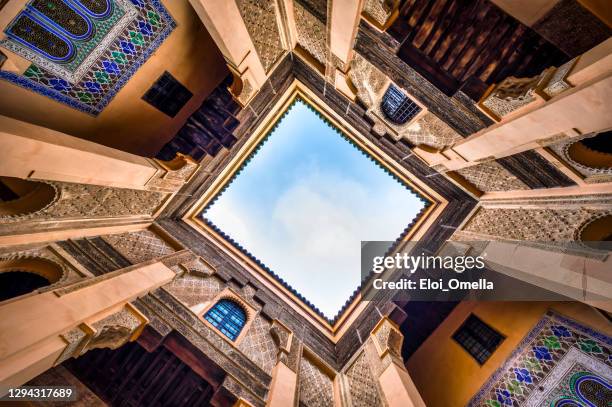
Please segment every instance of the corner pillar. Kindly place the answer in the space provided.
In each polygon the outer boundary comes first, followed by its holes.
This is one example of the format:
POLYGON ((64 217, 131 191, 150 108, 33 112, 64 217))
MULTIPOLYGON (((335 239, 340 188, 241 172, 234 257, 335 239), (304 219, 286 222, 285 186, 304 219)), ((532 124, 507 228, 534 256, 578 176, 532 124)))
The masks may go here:
POLYGON ((267 80, 267 75, 243 20, 237 5, 235 1, 223 0, 189 0, 189 1, 209 32, 222 53, 230 70, 234 77, 234 82, 230 90, 234 97, 242 106, 246 106, 267 80))
POLYGON ((165 265, 162 259, 147 262, 93 278, 78 281, 73 284, 39 294, 23 296, 4 303, 0 308, 0 388, 20 386, 50 368, 71 357, 76 357, 94 348, 116 348, 137 338, 149 320, 129 303, 135 299, 171 281, 176 276, 175 272, 165 265))
POLYGON ((329 41, 330 51, 333 56, 331 69, 333 69, 334 86, 350 100, 355 101, 357 91, 350 81, 348 73, 350 69, 350 62, 353 56, 353 48, 355 37, 357 32, 364 0, 336 0, 332 2, 330 26, 329 30, 330 34, 329 41))
POLYGON ((56 181, 140 190, 147 190, 172 193, 177 191, 196 171, 198 164, 188 156, 179 155, 173 160, 169 162, 141 157, 52 130, 4 116, 0 116, 0 149, 2 156, 0 163, 0 176, 12 177, 24 179, 56 181))
POLYGON ((612 39, 608 39, 580 56, 558 68, 549 68, 534 78, 518 78, 510 77, 499 84, 492 86, 478 103, 477 107, 492 118, 496 123, 441 151, 436 151, 422 147, 416 147, 413 152, 432 167, 444 172, 457 170, 484 162, 547 146, 563 140, 606 130, 612 128, 612 118, 607 108, 612 102, 612 94, 609 90, 612 86, 612 39))
POLYGON ((278 320, 274 320, 270 332, 278 348, 277 363, 272 372, 272 380, 266 404, 266 407, 276 407, 293 406, 297 404, 297 383, 298 379, 297 372, 289 366, 289 357, 290 353, 294 353, 297 349, 291 349, 297 345, 293 343, 293 333, 278 320))
POLYGON ((378 379, 379 384, 389 407, 425 407, 425 404, 404 365, 401 355, 401 349, 404 338, 397 325, 387 317, 383 317, 370 334, 382 363, 384 368, 378 379))

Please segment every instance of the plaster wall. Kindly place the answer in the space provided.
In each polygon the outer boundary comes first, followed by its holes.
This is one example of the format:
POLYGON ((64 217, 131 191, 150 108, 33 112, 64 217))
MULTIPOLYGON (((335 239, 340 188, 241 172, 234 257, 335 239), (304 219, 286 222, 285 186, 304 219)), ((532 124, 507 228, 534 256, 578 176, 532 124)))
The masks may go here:
POLYGON ((612 326, 606 318, 591 307, 575 302, 463 302, 457 306, 447 318, 420 347, 406 363, 408 371, 427 406, 432 407, 446 407, 465 406, 496 369, 501 366, 524 337, 536 324, 549 308, 568 317, 609 335, 612 333, 612 326), (451 338, 454 333, 468 317, 471 312, 505 336, 504 340, 491 356, 482 366, 456 342, 451 338))
POLYGON ((0 80, 0 114, 45 127, 125 151, 144 156, 154 156, 176 133, 187 119, 210 93, 229 73, 222 55, 188 1, 161 1, 177 23, 177 27, 155 52, 137 71, 104 110, 96 117, 79 111, 8 82, 0 80), (195 95, 173 119, 141 99, 148 89, 166 69, 195 95))

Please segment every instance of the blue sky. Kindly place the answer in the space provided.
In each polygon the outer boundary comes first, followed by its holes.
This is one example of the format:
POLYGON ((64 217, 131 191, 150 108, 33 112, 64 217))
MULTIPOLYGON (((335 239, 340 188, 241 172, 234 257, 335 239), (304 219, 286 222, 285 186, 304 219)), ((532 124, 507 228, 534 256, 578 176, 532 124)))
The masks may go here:
POLYGON ((205 217, 265 264, 329 317, 333 318, 360 282, 360 241, 365 240, 395 240, 424 206, 422 201, 338 134, 303 103, 299 101, 291 109, 258 152, 229 186, 205 213, 205 217))

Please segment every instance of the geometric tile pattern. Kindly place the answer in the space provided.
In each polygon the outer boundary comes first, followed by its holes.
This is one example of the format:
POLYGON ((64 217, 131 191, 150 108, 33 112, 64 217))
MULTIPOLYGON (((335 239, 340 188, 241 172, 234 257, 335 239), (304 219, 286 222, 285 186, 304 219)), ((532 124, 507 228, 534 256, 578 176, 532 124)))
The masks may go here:
POLYGON ((270 70, 276 61, 283 55, 284 51, 282 46, 278 24, 276 17, 276 2, 272 1, 250 0, 237 0, 238 6, 248 32, 253 42, 258 55, 266 72, 270 70))
POLYGON ((300 45, 321 64, 326 65, 328 55, 326 41, 326 26, 298 2, 294 1, 295 22, 297 31, 297 40, 300 45))
MULTIPOLYGON (((89 61, 84 72, 78 76, 76 82, 72 82, 64 75, 58 75, 57 64, 45 63, 41 62, 41 55, 33 52, 29 60, 34 62, 22 75, 6 71, 0 71, 0 78, 58 101, 83 112, 96 115, 102 111, 137 70, 153 53, 175 28, 176 24, 159 0, 113 0, 112 5, 115 10, 123 9, 131 17, 126 25, 124 19, 118 19, 122 24, 118 33, 111 28, 103 38, 94 38, 95 44, 88 57, 89 61)), ((10 47, 10 43, 4 42, 1 46, 10 47)))
POLYGON ((347 371, 346 374, 350 388, 351 401, 353 406, 358 407, 375 407, 384 405, 379 394, 377 384, 372 373, 372 369, 368 363, 366 353, 362 352, 358 358, 347 371))
POLYGON ((381 26, 384 26, 387 22, 393 10, 393 8, 389 6, 389 2, 382 0, 366 0, 364 6, 363 11, 381 26))
POLYGON ((579 228, 589 220, 603 215, 610 211, 583 208, 573 209, 554 209, 550 208, 536 209, 490 208, 481 208, 468 222, 462 230, 508 240, 569 242, 577 240, 579 228))
POLYGON ((223 282, 215 276, 205 277, 188 274, 184 274, 163 287, 163 288, 178 299, 188 307, 207 302, 212 300, 219 292, 223 290, 224 286, 223 282))
POLYGON ((456 171, 481 191, 484 192, 522 190, 529 189, 529 187, 494 160, 458 170, 456 171))
POLYGON ((117 217, 139 215, 152 215, 159 207, 166 195, 158 192, 109 187, 95 185, 48 181, 46 183, 55 189, 55 196, 52 202, 38 211, 14 215, 0 216, 3 222, 9 222, 22 221, 26 219, 33 219, 37 220, 88 217, 117 217))
POLYGON ((277 353, 278 349, 270 333, 270 324, 261 316, 257 315, 249 327, 248 331, 238 347, 242 352, 266 373, 271 374, 277 360, 277 353))
POLYGON ((612 338, 556 313, 549 311, 525 337, 504 364, 491 377, 469 403, 469 407, 483 406, 490 407, 517 406, 597 406, 601 405, 609 406, 612 401, 611 385, 612 373, 612 338))
POLYGON ((308 407, 330 407, 334 405, 333 388, 333 382, 331 378, 323 372, 307 358, 303 357, 300 363, 299 382, 299 401, 308 407))
POLYGON ((173 248, 160 238, 154 233, 148 230, 141 231, 107 235, 101 237, 124 257, 133 264, 137 264, 164 256, 176 252, 173 248))

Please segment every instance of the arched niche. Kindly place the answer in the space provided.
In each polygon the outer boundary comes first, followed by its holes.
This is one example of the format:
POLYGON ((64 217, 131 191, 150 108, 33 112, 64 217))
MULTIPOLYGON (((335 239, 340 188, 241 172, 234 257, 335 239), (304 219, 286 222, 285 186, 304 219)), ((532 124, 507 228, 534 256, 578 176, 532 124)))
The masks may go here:
POLYGON ((44 209, 54 202, 57 196, 57 191, 52 185, 42 182, 32 181, 9 177, 0 177, 0 218, 5 217, 16 217, 23 216, 35 213, 44 209))
POLYGON ((581 228, 579 237, 581 241, 586 242, 601 241, 612 242, 612 214, 597 218, 588 222, 585 226, 581 228))
POLYGON ((612 213, 589 220, 579 229, 577 239, 582 245, 592 249, 601 250, 606 252, 612 250, 612 213))
POLYGON ((570 144, 567 148, 567 156, 573 161, 586 167, 598 169, 612 169, 612 131, 608 131, 597 134, 593 137, 587 137, 570 144))
POLYGON ((60 281, 64 276, 64 271, 61 266, 52 261, 43 258, 31 257, 19 257, 15 258, 0 258, 0 301, 2 301, 31 292, 43 287, 52 285, 60 281))

